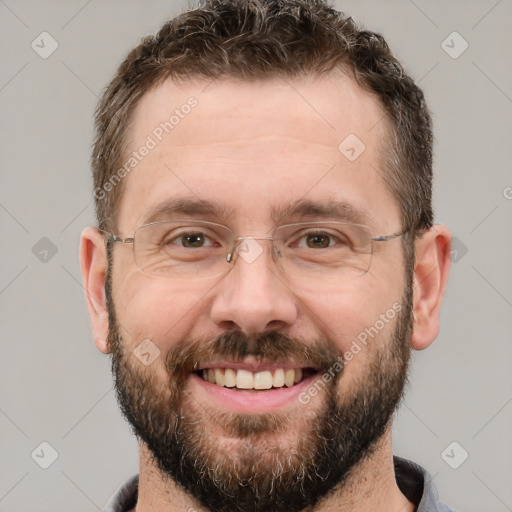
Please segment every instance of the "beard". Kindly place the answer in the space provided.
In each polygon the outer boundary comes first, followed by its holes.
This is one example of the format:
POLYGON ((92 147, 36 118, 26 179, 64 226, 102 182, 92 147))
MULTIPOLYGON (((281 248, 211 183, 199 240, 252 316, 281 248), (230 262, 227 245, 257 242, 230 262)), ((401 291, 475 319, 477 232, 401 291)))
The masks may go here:
POLYGON ((331 339, 303 340, 276 332, 250 336, 234 330, 214 339, 182 339, 165 356, 164 374, 142 365, 122 339, 112 298, 110 272, 106 288, 109 319, 109 342, 116 393, 121 410, 139 441, 145 444, 164 481, 173 481, 208 511, 215 512, 286 512, 312 510, 323 499, 347 486, 351 474, 363 461, 371 456, 390 425, 393 414, 403 397, 410 355, 409 344, 412 326, 412 280, 408 284, 391 335, 374 337, 361 351, 367 353, 362 363, 346 363, 321 390, 314 405, 298 405, 289 413, 243 414, 211 408, 200 403, 189 391, 187 383, 198 364, 220 358, 239 360, 249 356, 278 361, 294 359, 301 362, 303 367, 315 367, 323 376, 344 358, 331 339), (357 376, 345 385, 342 379, 347 364, 361 364, 357 376))

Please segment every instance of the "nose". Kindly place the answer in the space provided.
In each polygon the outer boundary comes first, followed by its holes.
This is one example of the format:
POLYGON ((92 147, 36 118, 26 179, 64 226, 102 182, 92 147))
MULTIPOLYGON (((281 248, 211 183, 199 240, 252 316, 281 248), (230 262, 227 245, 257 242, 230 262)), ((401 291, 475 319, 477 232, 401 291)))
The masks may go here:
POLYGON ((239 247, 231 271, 222 278, 215 290, 215 294, 211 310, 211 319, 218 326, 224 330, 239 330, 247 334, 255 334, 284 329, 291 326, 296 320, 298 315, 298 299, 294 292, 287 284, 272 256, 272 250, 273 246, 270 240, 246 239, 239 247))

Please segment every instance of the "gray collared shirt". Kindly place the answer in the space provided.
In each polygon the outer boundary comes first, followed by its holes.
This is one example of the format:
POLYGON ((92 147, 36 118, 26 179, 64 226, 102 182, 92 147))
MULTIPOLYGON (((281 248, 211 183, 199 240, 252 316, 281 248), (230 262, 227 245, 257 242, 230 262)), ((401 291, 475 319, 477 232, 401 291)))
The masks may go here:
MULTIPOLYGON (((413 503, 417 505, 416 512, 454 512, 456 511, 445 504, 439 501, 438 493, 432 478, 428 472, 416 463, 396 456, 394 456, 395 475, 398 486, 403 494, 413 503)), ((127 512, 136 506, 138 491, 138 475, 134 475, 126 483, 121 486, 111 498, 102 512, 127 512)))

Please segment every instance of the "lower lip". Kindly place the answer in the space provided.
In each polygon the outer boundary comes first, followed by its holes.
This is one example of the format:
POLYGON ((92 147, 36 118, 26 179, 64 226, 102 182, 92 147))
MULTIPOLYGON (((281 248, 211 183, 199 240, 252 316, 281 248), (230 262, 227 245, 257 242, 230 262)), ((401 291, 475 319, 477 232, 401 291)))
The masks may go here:
POLYGON ((253 413, 251 414, 274 412, 294 403, 300 403, 299 399, 299 395, 310 387, 321 375, 316 373, 311 375, 292 387, 272 388, 268 390, 260 390, 250 393, 245 393, 242 391, 234 391, 233 389, 217 385, 205 380, 196 374, 191 374, 191 379, 192 393, 199 392, 207 395, 209 401, 212 401, 221 408, 240 413, 253 413))

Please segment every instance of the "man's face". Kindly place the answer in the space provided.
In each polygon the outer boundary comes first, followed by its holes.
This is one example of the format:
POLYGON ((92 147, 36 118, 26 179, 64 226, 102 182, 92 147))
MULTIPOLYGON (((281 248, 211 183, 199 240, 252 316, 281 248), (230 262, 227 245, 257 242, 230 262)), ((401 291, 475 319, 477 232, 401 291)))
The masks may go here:
MULTIPOLYGON (((411 285, 406 279, 400 238, 375 244, 369 272, 357 278, 292 279, 278 269, 269 240, 258 240, 262 249, 254 259, 238 257, 227 274, 211 279, 178 279, 147 276, 136 267, 130 245, 114 244, 109 279, 109 339, 119 400, 138 437, 148 446, 164 476, 174 479, 210 510, 297 510, 315 503, 345 479, 351 469, 367 456, 389 428, 389 421, 403 390, 409 353, 411 285), (205 382, 196 371, 206 366, 227 367, 218 361, 273 364, 316 369, 316 373, 303 372, 306 380, 280 390, 243 392, 205 382), (145 340, 150 340, 151 353, 161 352, 151 365, 143 364, 134 351, 145 340)), ((300 201, 322 206, 345 203, 376 237, 401 231, 399 207, 381 176, 379 145, 384 132, 383 112, 376 99, 358 87, 350 77, 340 73, 329 77, 288 82, 270 81, 252 84, 221 80, 212 84, 193 82, 179 86, 167 82, 145 95, 136 109, 130 133, 129 152, 139 149, 155 129, 193 96, 198 105, 173 128, 125 178, 117 232, 126 238, 147 221, 158 205, 180 199, 218 205, 220 209, 159 216, 158 220, 182 218, 221 223, 239 236, 270 237, 274 231, 276 211, 289 213, 277 219, 277 224, 347 220, 324 215, 313 209, 289 212, 300 201), (339 146, 351 133, 349 148, 339 146)))

